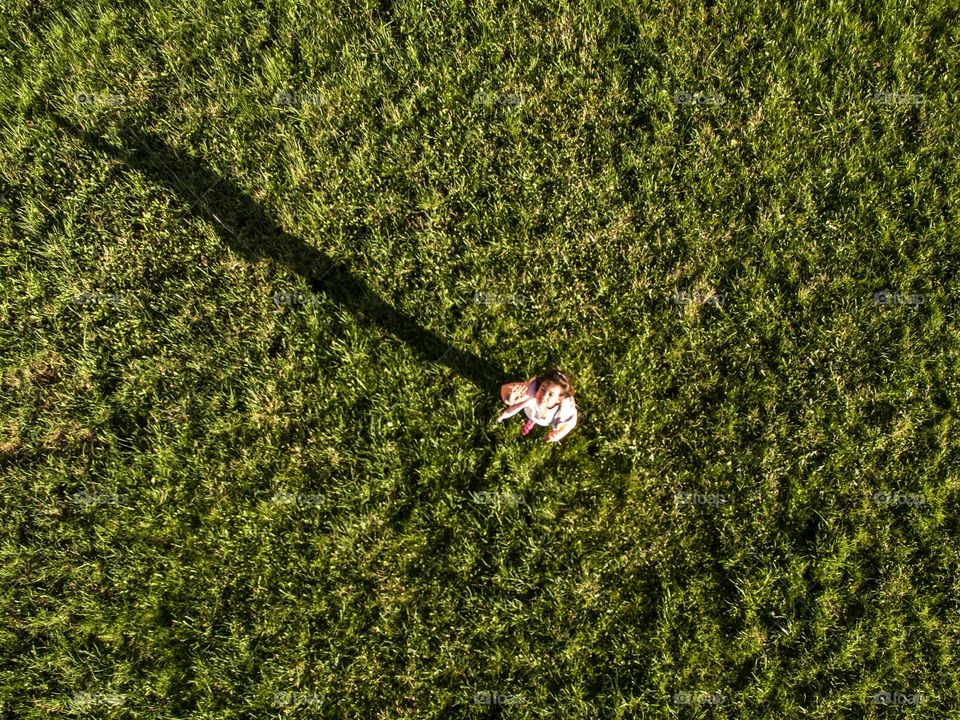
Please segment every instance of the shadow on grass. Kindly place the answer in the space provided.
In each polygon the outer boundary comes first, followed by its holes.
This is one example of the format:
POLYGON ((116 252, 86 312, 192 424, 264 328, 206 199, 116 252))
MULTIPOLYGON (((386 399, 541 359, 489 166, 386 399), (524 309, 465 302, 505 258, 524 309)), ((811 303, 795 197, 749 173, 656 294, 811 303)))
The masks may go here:
POLYGON ((228 177, 221 177, 200 160, 171 147, 158 135, 128 127, 119 129, 122 147, 116 147, 101 138, 55 115, 50 115, 61 129, 97 151, 143 173, 146 177, 171 191, 195 214, 213 225, 224 242, 251 262, 265 258, 281 263, 305 280, 315 293, 322 293, 342 308, 350 312, 358 322, 372 324, 403 341, 424 361, 444 364, 453 372, 469 380, 486 393, 495 394, 504 375, 503 371, 493 363, 467 351, 458 349, 385 301, 362 279, 304 241, 286 232, 240 187, 228 177))

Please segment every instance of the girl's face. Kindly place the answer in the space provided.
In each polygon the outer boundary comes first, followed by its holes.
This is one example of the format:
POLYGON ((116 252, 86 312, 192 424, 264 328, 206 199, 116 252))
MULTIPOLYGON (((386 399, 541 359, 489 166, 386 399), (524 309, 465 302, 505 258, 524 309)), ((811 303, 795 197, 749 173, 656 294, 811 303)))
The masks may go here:
POLYGON ((562 399, 560 386, 553 384, 544 384, 539 387, 536 394, 538 403, 548 408, 555 407, 562 399))

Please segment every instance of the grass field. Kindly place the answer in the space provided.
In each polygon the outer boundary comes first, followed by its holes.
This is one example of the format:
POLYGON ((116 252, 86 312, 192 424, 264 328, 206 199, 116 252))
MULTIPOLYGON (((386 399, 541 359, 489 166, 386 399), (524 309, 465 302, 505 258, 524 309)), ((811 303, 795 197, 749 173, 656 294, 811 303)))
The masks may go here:
POLYGON ((960 387, 958 186, 960 12, 949 2, 792 4, 422 3, 58 2, 10 0, 0 60, 0 472, 0 718, 809 718, 960 718, 960 460, 956 415, 960 387), (580 424, 559 444, 519 436, 517 419, 498 425, 500 383, 527 378, 555 364, 574 373, 580 424))

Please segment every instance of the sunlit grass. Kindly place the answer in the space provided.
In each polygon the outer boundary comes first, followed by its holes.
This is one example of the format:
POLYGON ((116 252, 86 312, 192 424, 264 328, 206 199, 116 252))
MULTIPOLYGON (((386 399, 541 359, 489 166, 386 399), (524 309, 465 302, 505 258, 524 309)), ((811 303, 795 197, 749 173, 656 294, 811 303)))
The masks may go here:
POLYGON ((946 5, 884 8, 688 7, 331 5, 149 4, 110 9, 86 1, 61 7, 20 2, 4 35, 0 161, 0 462, 3 484, 0 704, 5 717, 676 717, 943 718, 957 703, 957 442, 957 108, 949 80, 956 53, 956 13, 946 5), (498 423, 497 383, 525 378, 554 364, 574 372, 581 425, 556 446, 519 436, 519 422, 498 423))

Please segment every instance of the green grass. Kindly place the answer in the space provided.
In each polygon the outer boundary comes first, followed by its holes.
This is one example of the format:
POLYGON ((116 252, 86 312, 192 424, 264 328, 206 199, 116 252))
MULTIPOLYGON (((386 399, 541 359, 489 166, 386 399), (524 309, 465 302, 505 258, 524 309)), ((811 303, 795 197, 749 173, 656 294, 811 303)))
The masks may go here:
POLYGON ((569 4, 144 3, 112 7, 89 1, 11 4, 0 68, 0 468, 3 478, 0 554, 0 718, 329 718, 947 718, 960 706, 958 584, 958 238, 957 105, 958 13, 947 3, 808 6, 569 4), (557 446, 518 436, 518 421, 497 425, 499 383, 528 377, 554 363, 575 373, 581 424, 557 446), (875 705, 878 691, 922 698, 906 708, 875 705), (883 290, 923 300, 875 301, 883 290), (305 304, 282 304, 274 296, 299 293, 305 304))

